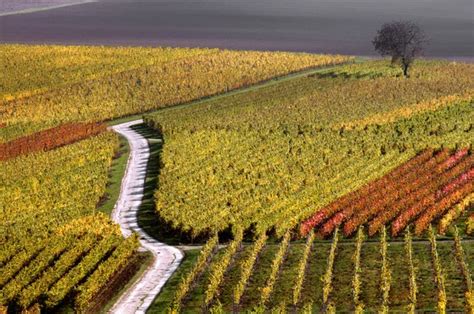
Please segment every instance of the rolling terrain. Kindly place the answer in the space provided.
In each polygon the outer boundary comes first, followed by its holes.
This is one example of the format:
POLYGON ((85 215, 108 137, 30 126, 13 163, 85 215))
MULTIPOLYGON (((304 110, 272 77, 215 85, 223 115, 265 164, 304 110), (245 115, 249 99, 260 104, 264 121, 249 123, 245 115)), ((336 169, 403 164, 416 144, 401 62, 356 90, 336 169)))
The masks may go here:
POLYGON ((152 313, 241 312, 247 311, 346 312, 468 312, 474 309, 473 277, 474 267, 473 156, 474 86, 474 65, 443 60, 417 60, 407 80, 388 60, 366 60, 347 56, 210 49, 0 45, 1 65, 10 75, 0 78, 0 207, 1 211, 0 302, 3 312, 14 313, 24 310, 94 312, 113 307, 123 291, 129 291, 160 263, 160 254, 151 259, 139 249, 140 240, 177 245, 185 254, 180 266, 161 290, 161 281, 152 288, 160 292, 147 310, 152 313), (127 122, 136 125, 133 134, 149 154, 135 162, 136 146, 107 127, 127 122), (115 224, 109 216, 122 191, 129 176, 140 176, 141 183, 126 189, 128 197, 115 224), (133 229, 141 235, 130 235, 133 229))

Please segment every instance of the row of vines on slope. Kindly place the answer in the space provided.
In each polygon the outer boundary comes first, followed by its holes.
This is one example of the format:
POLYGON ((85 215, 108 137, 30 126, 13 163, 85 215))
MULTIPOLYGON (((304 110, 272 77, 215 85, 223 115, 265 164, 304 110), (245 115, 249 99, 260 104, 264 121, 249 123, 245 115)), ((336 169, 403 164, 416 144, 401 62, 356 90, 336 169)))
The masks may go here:
POLYGON ((474 312, 474 289, 472 281, 472 275, 465 257, 465 253, 463 248, 461 238, 458 231, 457 226, 454 229, 454 238, 455 256, 461 270, 464 280, 466 288, 465 296, 466 300, 466 308, 467 312, 474 312))
MULTIPOLYGON (((327 221, 325 233, 329 235, 336 225, 347 222, 342 230, 346 234, 352 234, 360 224, 371 222, 370 236, 380 230, 381 226, 395 219, 404 206, 415 202, 418 196, 447 199, 443 204, 432 208, 421 221, 417 234, 427 228, 425 223, 439 217, 468 196, 472 184, 471 161, 473 107, 471 103, 461 103, 438 110, 427 112, 384 125, 351 130, 324 128, 313 125, 299 126, 283 125, 271 131, 247 126, 238 129, 217 127, 206 130, 191 130, 168 133, 160 115, 147 117, 147 122, 155 128, 162 129, 166 144, 162 154, 163 168, 160 174, 160 185, 156 193, 158 214, 175 227, 196 236, 210 230, 223 230, 232 222, 246 228, 254 224, 259 232, 275 227, 280 237, 286 229, 294 227, 303 219, 316 215, 303 225, 303 234, 319 224, 327 221), (385 187, 349 207, 343 212, 336 206, 357 197, 361 193, 377 189, 377 185, 385 187), (460 150, 459 164, 450 165, 447 160, 452 149, 460 150), (437 196, 436 191, 451 182, 455 184, 437 196), (429 149, 419 157, 413 158, 428 148, 433 147, 432 157, 429 149), (383 206, 390 206, 394 211, 382 210, 383 206), (412 159, 405 167, 399 166, 412 159), (340 213, 330 220, 334 213, 340 213), (459 194, 451 193, 460 190, 459 194)), ((399 227, 393 228, 393 234, 399 233, 407 223, 420 213, 421 208, 413 211, 414 216, 400 217, 399 227)))
POLYGON ((157 47, 156 48, 134 47, 74 46, 32 45, 2 44, 0 48, 0 66, 9 75, 0 76, 0 84, 2 88, 0 92, 0 101, 6 101, 23 98, 61 88, 70 85, 98 79, 118 73, 148 66, 154 66, 174 60, 193 57, 197 55, 215 53, 218 49, 201 49, 157 47))
POLYGON ((253 245, 253 249, 247 259, 241 263, 240 270, 240 278, 233 290, 233 299, 234 305, 239 305, 244 292, 248 282, 253 270, 258 257, 261 251, 264 247, 268 237, 264 231, 258 238, 253 245))
POLYGON ((61 126, 36 137, 18 140, 26 145, 35 138, 41 139, 28 154, 0 162, 0 181, 5 184, 0 185, 1 235, 2 249, 0 255, 0 305, 12 311, 19 311, 34 308, 51 311, 68 302, 77 311, 87 312, 89 308, 104 301, 97 296, 105 289, 109 289, 109 282, 132 262, 138 247, 138 239, 134 237, 123 239, 118 226, 113 224, 109 218, 96 212, 96 205, 104 194, 110 165, 118 145, 117 136, 105 131, 104 125, 77 125, 61 126), (56 148, 48 151, 40 150, 56 148), (78 140, 72 144, 67 143, 78 140))
POLYGON ((438 300, 437 303, 438 313, 446 313, 447 299, 446 292, 445 277, 437 249, 437 245, 436 236, 432 227, 430 225, 429 231, 429 235, 431 254, 433 266, 435 274, 435 279, 437 290, 437 296, 438 300))
POLYGON ((243 237, 243 231, 240 229, 236 231, 234 240, 228 245, 224 254, 217 263, 213 264, 209 280, 209 283, 205 293, 205 307, 209 307, 212 303, 219 295, 219 288, 222 283, 225 274, 228 268, 231 263, 234 256, 241 246, 241 244, 243 237))
POLYGON ((36 305, 43 309, 54 309, 66 302, 68 296, 74 296, 73 306, 78 311, 86 311, 89 306, 99 300, 94 300, 101 290, 105 288, 110 280, 128 264, 131 256, 138 250, 138 240, 135 236, 124 240, 121 235, 119 228, 103 215, 97 215, 80 218, 58 228, 46 239, 40 243, 34 238, 27 239, 25 246, 15 251, 10 251, 9 256, 5 256, 3 264, 0 268, 2 279, 0 286, 0 305, 14 309, 24 310, 36 305), (84 229, 85 224, 90 227, 84 229))
MULTIPOLYGON (((361 282, 361 252, 364 239, 364 232, 362 228, 359 228, 358 233, 357 231, 356 249, 353 256, 354 264, 354 275, 352 280, 353 292, 353 300, 355 309, 355 313, 359 314, 364 312, 363 311, 364 306, 360 299, 361 289, 362 289, 361 282)), ((313 233, 315 231, 310 231, 313 233)))
POLYGON ((11 159, 23 155, 35 152, 49 150, 73 143, 80 140, 99 134, 105 131, 106 129, 105 125, 92 123, 87 124, 76 123, 72 124, 65 124, 57 127, 42 131, 10 141, 6 143, 0 143, 0 161, 11 159))
POLYGON ((199 256, 197 261, 194 265, 190 272, 183 277, 175 290, 173 300, 169 310, 172 313, 177 313, 180 311, 183 299, 184 299, 191 289, 193 284, 197 278, 204 270, 209 262, 211 257, 216 251, 218 243, 218 239, 217 234, 208 240, 202 249, 199 256))
POLYGON ((308 260, 310 257, 311 251, 313 247, 313 243, 315 238, 314 232, 310 232, 307 238, 305 247, 304 252, 299 265, 298 268, 297 278, 294 285, 293 290, 293 306, 297 306, 300 300, 301 292, 307 268, 308 268, 308 260))
MULTIPOLYGON (((110 73, 91 80, 84 80, 58 88, 35 94, 29 97, 17 98, 0 102, 0 120, 7 125, 0 132, 0 141, 5 142, 20 136, 30 134, 40 130, 69 122, 95 122, 112 119, 127 115, 140 113, 154 109, 179 104, 242 87, 279 76, 309 68, 337 64, 351 59, 343 56, 317 55, 298 53, 243 51, 232 51, 213 49, 195 53, 190 52, 188 57, 182 58, 183 50, 170 51, 177 56, 163 57, 169 61, 150 64, 143 59, 144 66, 116 73, 110 73)), ((170 55, 168 50, 157 49, 156 54, 170 55)))
POLYGON ((358 226, 368 223, 369 227, 369 234, 373 235, 386 224, 392 221, 392 235, 396 237, 410 222, 414 223, 415 234, 420 235, 434 219, 447 215, 442 221, 444 231, 448 225, 448 217, 453 215, 450 211, 460 212, 467 206, 474 191, 474 158, 468 147, 453 152, 446 149, 440 151, 426 150, 382 177, 349 194, 342 197, 317 212, 300 226, 302 234, 313 228, 317 228, 323 235, 329 234, 337 226, 341 225, 346 236, 351 235, 358 226))
POLYGON ((91 138, 47 152, 40 152, 5 161, 0 163, 0 180, 4 183, 0 188, 1 227, 9 232, 2 233, 2 239, 8 241, 39 233, 39 230, 55 224, 60 225, 69 219, 94 213, 96 205, 105 192, 105 188, 108 178, 108 170, 111 164, 113 155, 119 145, 117 136, 108 132, 91 138))
POLYGON ((172 305, 171 312, 180 313, 202 311, 214 313, 231 312, 291 312, 306 313, 310 311, 335 313, 340 312, 405 312, 414 313, 436 309, 441 312, 472 311, 471 253, 470 242, 462 240, 456 232, 454 240, 437 240, 432 228, 429 241, 417 239, 413 241, 411 232, 407 230, 404 241, 392 241, 384 228, 379 241, 366 240, 363 228, 359 228, 354 242, 342 239, 336 228, 331 240, 316 239, 314 231, 310 233, 305 242, 290 242, 288 233, 279 241, 264 241, 265 236, 260 236, 257 243, 241 243, 240 233, 236 233, 233 240, 221 247, 215 255, 211 253, 217 245, 216 238, 204 247, 196 265, 182 280, 187 283, 185 296, 181 293, 182 283, 176 292, 180 297, 179 307, 172 305), (455 263, 448 264, 455 256, 455 263), (243 246, 242 251, 238 252, 239 246, 243 246), (184 279, 193 277, 192 281, 184 279))
POLYGON ((404 239, 406 255, 409 268, 409 303, 406 309, 408 313, 414 314, 416 310, 417 299, 418 285, 417 287, 416 273, 413 256, 413 249, 412 236, 410 230, 408 229, 405 234, 405 239, 404 239))

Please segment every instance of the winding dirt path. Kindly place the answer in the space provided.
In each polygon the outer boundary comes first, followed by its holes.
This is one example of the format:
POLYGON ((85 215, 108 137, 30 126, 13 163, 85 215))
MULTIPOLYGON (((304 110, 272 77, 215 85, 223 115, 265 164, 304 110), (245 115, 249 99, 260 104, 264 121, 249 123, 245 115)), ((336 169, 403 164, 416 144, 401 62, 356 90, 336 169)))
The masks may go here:
POLYGON ((133 231, 140 235, 141 250, 150 251, 154 256, 154 261, 136 282, 124 293, 110 310, 111 313, 145 313, 147 309, 166 282, 179 265, 183 257, 182 252, 176 248, 157 241, 148 235, 138 226, 137 217, 137 212, 142 201, 146 174, 146 168, 150 153, 148 142, 145 138, 133 130, 131 126, 141 124, 142 120, 133 121, 113 126, 112 129, 123 136, 128 140, 130 147, 130 154, 125 174, 122 180, 121 190, 111 218, 116 222, 120 224, 122 232, 127 238, 133 231))

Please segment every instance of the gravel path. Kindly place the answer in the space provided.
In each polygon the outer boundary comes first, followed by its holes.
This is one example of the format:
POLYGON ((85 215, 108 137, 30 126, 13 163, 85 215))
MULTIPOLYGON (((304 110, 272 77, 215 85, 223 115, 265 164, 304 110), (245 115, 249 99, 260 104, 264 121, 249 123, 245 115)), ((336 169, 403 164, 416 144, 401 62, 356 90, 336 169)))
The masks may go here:
POLYGON ((131 287, 123 294, 110 311, 112 313, 145 313, 147 309, 173 272, 177 269, 183 257, 182 252, 176 248, 157 241, 149 236, 138 226, 137 219, 137 212, 142 201, 146 174, 146 168, 149 156, 149 146, 147 140, 135 131, 131 129, 131 126, 142 123, 142 119, 117 125, 112 127, 114 131, 122 135, 128 140, 131 150, 126 171, 122 181, 121 191, 113 212, 112 217, 114 221, 120 224, 122 232, 125 236, 129 236, 133 232, 140 234, 141 250, 149 251, 154 255, 154 259, 153 263, 131 287))

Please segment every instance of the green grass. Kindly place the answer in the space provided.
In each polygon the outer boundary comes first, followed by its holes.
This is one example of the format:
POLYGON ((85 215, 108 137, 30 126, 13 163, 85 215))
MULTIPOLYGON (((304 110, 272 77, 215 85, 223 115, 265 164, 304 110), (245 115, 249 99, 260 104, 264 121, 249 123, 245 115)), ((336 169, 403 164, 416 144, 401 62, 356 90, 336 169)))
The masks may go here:
POLYGON ((396 310, 402 312, 405 310, 404 306, 409 303, 409 291, 405 288, 409 286, 409 265, 405 262, 407 261, 405 248, 403 244, 399 245, 390 245, 388 252, 388 260, 390 265, 399 265, 399 267, 391 267, 392 277, 397 280, 392 280, 391 284, 391 288, 389 297, 389 301, 391 305, 391 310, 396 310))
POLYGON ((247 245, 239 251, 236 257, 234 257, 233 263, 230 267, 229 271, 224 277, 223 288, 220 294, 219 300, 222 304, 226 304, 229 306, 224 310, 232 311, 233 307, 233 287, 238 283, 240 279, 241 269, 241 263, 248 258, 253 248, 253 245, 247 245))
POLYGON ((432 259, 430 253, 430 247, 428 242, 424 243, 413 243, 414 257, 414 266, 416 270, 418 292, 417 295, 417 309, 421 308, 430 311, 436 311, 437 290, 434 280, 434 274, 432 264, 432 259))
POLYGON ((298 271, 299 262, 302 257, 304 250, 304 245, 298 245, 298 248, 292 251, 291 244, 289 250, 285 257, 280 269, 280 274, 285 274, 285 276, 279 276, 277 279, 269 301, 267 306, 271 308, 278 307, 282 303, 287 304, 291 304, 293 299, 293 291, 294 283, 296 279, 298 271))
POLYGON ((185 255, 178 270, 174 272, 161 291, 150 306, 147 311, 149 313, 167 313, 167 310, 170 306, 173 300, 174 294, 174 289, 180 282, 182 277, 186 275, 191 269, 193 265, 196 261, 199 255, 200 249, 196 249, 192 250, 185 251, 185 255))
POLYGON ((145 271, 151 264, 153 260, 153 255, 149 252, 145 252, 141 253, 137 253, 140 255, 141 261, 140 267, 137 271, 120 290, 116 292, 112 298, 105 304, 100 313, 107 313, 112 307, 123 293, 125 293, 130 287, 132 285, 140 278, 145 271))
MULTIPOLYGON (((292 242, 286 256, 267 307, 269 309, 275 308, 284 303, 289 312, 296 311, 308 303, 313 304, 313 310, 316 314, 322 310, 322 277, 326 270, 330 241, 317 241, 313 246, 306 272, 300 301, 296 309, 292 305, 292 291, 300 258, 304 250, 304 243, 292 242)), ((240 305, 234 309, 232 302, 232 289, 238 280, 239 266, 248 254, 251 245, 245 244, 244 248, 236 255, 231 267, 227 272, 222 286, 219 300, 223 305, 225 312, 229 313, 233 311, 244 312, 254 309, 258 303, 261 294, 260 290, 264 285, 270 273, 270 266, 278 248, 278 244, 267 244, 258 259, 240 305)), ((352 313, 354 309, 352 289, 354 270, 352 258, 355 250, 355 241, 343 241, 338 246, 334 268, 333 289, 329 297, 336 306, 337 313, 352 313)), ((371 313, 379 311, 381 303, 380 278, 381 260, 379 241, 368 241, 363 244, 361 255, 361 271, 362 286, 360 298, 366 311, 371 313)), ((418 288, 417 301, 417 312, 436 312, 437 291, 428 241, 414 241, 413 246, 418 288)), ((409 291, 408 272, 404 243, 400 241, 389 241, 388 258, 392 278, 389 298, 390 302, 389 311, 393 312, 404 313, 409 302, 409 291)), ((453 241, 438 241, 438 250, 446 280, 446 290, 448 301, 447 309, 451 312, 463 312, 465 304, 464 294, 465 286, 457 263, 453 262, 453 241)), ((163 291, 156 299, 149 313, 162 313, 172 298, 173 290, 179 281, 178 279, 190 269, 197 256, 197 251, 191 251, 192 256, 187 256, 178 271, 166 285, 163 291)), ((204 294, 208 283, 209 267, 199 279, 183 304, 184 313, 196 313, 201 311, 204 294)), ((469 267, 473 268, 472 247, 465 242, 466 256, 469 267)), ((213 262, 217 261, 222 252, 222 250, 213 258, 213 262)))
POLYGON ((127 165, 130 152, 128 141, 123 137, 119 135, 120 146, 114 158, 111 166, 109 172, 109 179, 103 201, 98 208, 98 210, 108 215, 111 214, 119 196, 121 189, 121 185, 123 176, 124 176, 127 165))
MULTIPOLYGON (((361 252, 361 274, 362 286, 361 299, 365 301, 364 303, 367 308, 375 310, 380 308, 382 304, 382 294, 380 290, 381 280, 381 275, 382 259, 380 251, 380 243, 364 243, 361 252)), ((353 306, 352 305, 352 292, 347 300, 351 302, 347 307, 353 306)), ((353 254, 356 245, 351 245, 352 250, 351 253, 353 254)))
MULTIPOLYGON (((352 289, 353 267, 352 257, 355 251, 355 243, 340 243, 336 250, 336 255, 334 264, 332 290, 329 296, 329 300, 335 305, 337 311, 346 311, 351 309, 352 305, 352 289)), ((364 292, 367 294, 373 294, 372 290, 362 289, 360 299, 364 301, 364 292)), ((368 278, 362 269, 361 275, 361 279, 368 278)), ((368 246, 363 246, 362 249, 361 255, 363 255, 365 250, 368 246)), ((364 259, 361 259, 361 267, 363 270, 364 263, 364 259)), ((322 299, 322 294, 317 297, 317 299, 322 299)))
POLYGON ((265 286, 265 284, 271 272, 271 267, 274 256, 277 254, 279 248, 278 245, 267 245, 262 251, 254 267, 254 270, 250 278, 246 289, 242 297, 240 306, 238 307, 242 310, 250 310, 256 306, 257 306, 260 301, 261 291, 260 293, 260 288, 265 286))
POLYGON ((465 259, 466 261, 471 274, 471 277, 474 273, 474 246, 472 242, 465 242, 464 244, 463 242, 463 247, 465 255, 465 259))
MULTIPOLYGON (((188 313, 192 314, 204 309, 203 306, 205 298, 205 292, 207 288, 209 280, 211 268, 208 267, 196 281, 196 285, 192 293, 188 294, 183 301, 182 312, 184 313, 188 313)), ((219 261, 222 256, 225 252, 225 250, 220 250, 214 255, 212 259, 212 263, 219 261)))
MULTIPOLYGON (((454 312, 462 312, 466 307, 466 301, 464 295, 466 288, 461 270, 458 263, 453 257, 455 254, 454 245, 448 242, 438 244, 438 252, 440 256, 441 263, 444 271, 444 274, 449 280, 446 281, 446 290, 448 307, 454 312)), ((473 263, 471 260, 471 264, 473 263)))
POLYGON ((322 306, 322 289, 323 287, 321 278, 323 277, 327 266, 327 256, 329 255, 330 247, 328 244, 320 245, 320 243, 313 243, 313 247, 309 256, 307 268, 300 298, 300 307, 310 303, 314 306, 315 309, 320 309, 322 306))

